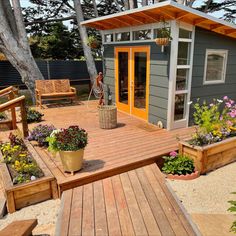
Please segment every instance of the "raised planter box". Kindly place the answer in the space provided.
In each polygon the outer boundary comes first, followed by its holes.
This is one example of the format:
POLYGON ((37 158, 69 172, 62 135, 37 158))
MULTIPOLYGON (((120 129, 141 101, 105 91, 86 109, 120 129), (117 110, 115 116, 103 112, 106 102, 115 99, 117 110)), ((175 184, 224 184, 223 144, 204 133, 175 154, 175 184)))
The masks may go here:
POLYGON ((7 120, 0 121, 0 131, 11 130, 13 129, 12 122, 12 121, 7 119, 7 120))
POLYGON ((188 143, 183 141, 179 142, 179 153, 182 154, 186 155, 190 157, 194 160, 195 168, 202 174, 204 174, 210 171, 223 166, 236 160, 236 137, 232 137, 217 143, 201 147, 199 146, 194 146, 188 143))
MULTIPOLYGON (((40 158, 37 153, 29 142, 25 139, 25 143, 30 153, 37 163, 43 172, 44 173, 44 177, 35 180, 28 183, 13 185, 13 184, 7 165, 4 163, 0 164, 0 175, 3 185, 7 202, 7 209, 9 213, 13 213, 17 210, 27 206, 53 198, 54 199, 58 198, 58 192, 56 180, 49 170, 40 158)), ((2 159, 2 154, 0 151, 0 159, 2 159)))

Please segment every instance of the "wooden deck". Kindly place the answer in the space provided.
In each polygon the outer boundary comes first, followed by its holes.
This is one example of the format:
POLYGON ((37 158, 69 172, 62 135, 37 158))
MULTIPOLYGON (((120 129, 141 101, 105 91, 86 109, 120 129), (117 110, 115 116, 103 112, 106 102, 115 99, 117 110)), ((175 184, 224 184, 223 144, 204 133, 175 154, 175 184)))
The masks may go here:
MULTIPOLYGON (((90 102, 88 107, 84 105, 62 107, 46 109, 41 110, 45 114, 43 124, 54 124, 55 127, 59 128, 77 124, 87 130, 89 137, 89 143, 85 150, 84 162, 84 166, 82 170, 78 172, 73 176, 69 173, 64 173, 60 160, 58 156, 54 157, 45 149, 35 146, 36 150, 56 178, 61 192, 65 190, 103 178, 117 174, 142 166, 156 162, 163 155, 173 150, 178 148, 177 135, 181 138, 189 137, 193 129, 183 129, 170 132, 158 128, 143 121, 123 113, 118 112, 118 125, 117 129, 105 130, 99 128, 97 108, 95 102, 90 102)), ((29 127, 31 128, 37 124, 34 124, 29 127)))
POLYGON ((200 235, 196 226, 192 223, 190 218, 183 209, 167 187, 165 180, 156 164, 152 164, 147 166, 136 169, 82 186, 63 192, 61 206, 56 228, 56 236, 63 235, 105 236, 109 235, 114 236, 125 235, 129 236, 134 235, 140 236, 151 235, 156 236, 161 235, 166 236, 177 235, 181 236, 190 235, 200 235))

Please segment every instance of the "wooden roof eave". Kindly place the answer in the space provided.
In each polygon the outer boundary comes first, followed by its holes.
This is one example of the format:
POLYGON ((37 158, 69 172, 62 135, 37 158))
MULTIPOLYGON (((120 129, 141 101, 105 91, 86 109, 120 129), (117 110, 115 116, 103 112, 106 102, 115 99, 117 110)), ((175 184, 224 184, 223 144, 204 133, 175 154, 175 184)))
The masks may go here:
POLYGON ((165 20, 176 20, 187 23, 221 34, 231 37, 236 38, 236 26, 230 23, 206 14, 196 10, 176 3, 171 1, 165 1, 154 5, 118 13, 112 15, 86 21, 81 24, 83 25, 95 28, 102 30, 106 30, 131 26, 135 26, 158 22, 165 20))

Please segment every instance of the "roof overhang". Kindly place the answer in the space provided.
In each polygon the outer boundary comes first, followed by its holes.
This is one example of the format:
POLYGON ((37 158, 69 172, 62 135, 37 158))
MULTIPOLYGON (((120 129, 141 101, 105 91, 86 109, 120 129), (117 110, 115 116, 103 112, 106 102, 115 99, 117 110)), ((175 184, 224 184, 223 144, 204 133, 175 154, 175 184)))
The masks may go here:
POLYGON ((108 30, 126 27, 129 27, 147 24, 163 21, 173 20, 177 20, 183 22, 203 28, 221 34, 234 38, 236 38, 236 25, 227 22, 214 17, 207 14, 183 5, 177 3, 172 1, 163 2, 140 8, 138 8, 110 15, 89 20, 85 21, 81 23, 82 25, 100 30, 108 30))

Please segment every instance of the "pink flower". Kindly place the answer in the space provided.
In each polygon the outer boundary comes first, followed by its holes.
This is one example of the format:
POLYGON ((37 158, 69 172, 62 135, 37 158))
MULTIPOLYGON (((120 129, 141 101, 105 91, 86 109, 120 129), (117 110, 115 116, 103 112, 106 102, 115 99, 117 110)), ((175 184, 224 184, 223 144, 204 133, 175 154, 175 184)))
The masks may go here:
POLYGON ((227 102, 225 103, 226 107, 230 108, 232 105, 230 102, 227 102))
POLYGON ((223 98, 224 100, 228 100, 228 96, 224 96, 223 98))
POLYGON ((173 157, 175 157, 179 154, 177 152, 173 151, 172 152, 171 151, 169 155, 173 157))
POLYGON ((236 116, 236 110, 232 110, 229 114, 231 118, 235 118, 236 116))
POLYGON ((234 124, 229 120, 227 121, 226 122, 228 126, 232 126, 234 124))

